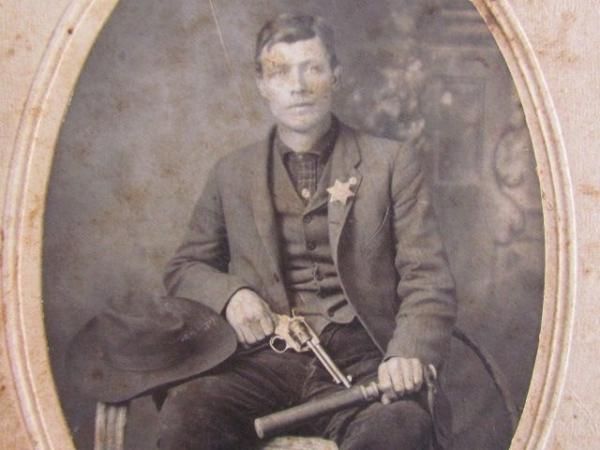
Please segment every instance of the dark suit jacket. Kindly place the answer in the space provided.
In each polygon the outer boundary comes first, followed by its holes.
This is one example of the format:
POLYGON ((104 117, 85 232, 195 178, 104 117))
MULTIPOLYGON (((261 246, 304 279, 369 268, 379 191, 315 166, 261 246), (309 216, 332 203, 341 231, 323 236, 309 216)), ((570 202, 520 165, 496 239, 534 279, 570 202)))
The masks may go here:
MULTIPOLYGON (((354 194, 344 206, 341 202, 328 202, 329 233, 333 259, 345 294, 366 329, 385 356, 415 357, 426 363, 441 364, 447 351, 456 314, 453 279, 449 270, 417 154, 410 146, 398 142, 369 136, 342 125, 331 157, 332 171, 331 180, 347 181, 355 176, 354 194)), ((193 213, 186 238, 166 268, 165 283, 169 294, 194 299, 221 313, 232 294, 241 287, 249 287, 262 296, 276 313, 289 314, 289 307, 280 267, 279 242, 272 200, 277 194, 269 189, 270 139, 229 154, 219 161, 213 169, 193 213)))

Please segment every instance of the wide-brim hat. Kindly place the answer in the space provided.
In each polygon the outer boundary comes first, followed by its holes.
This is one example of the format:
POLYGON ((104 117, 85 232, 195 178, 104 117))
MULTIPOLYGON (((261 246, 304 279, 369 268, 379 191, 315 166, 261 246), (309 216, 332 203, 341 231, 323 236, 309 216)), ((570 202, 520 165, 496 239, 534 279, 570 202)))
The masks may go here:
POLYGON ((114 403, 126 401, 159 387, 195 376, 215 367, 234 353, 237 343, 234 331, 224 318, 206 306, 188 299, 171 297, 146 302, 141 312, 120 311, 112 306, 92 319, 75 335, 68 349, 66 359, 70 381, 85 394, 99 401, 114 403))

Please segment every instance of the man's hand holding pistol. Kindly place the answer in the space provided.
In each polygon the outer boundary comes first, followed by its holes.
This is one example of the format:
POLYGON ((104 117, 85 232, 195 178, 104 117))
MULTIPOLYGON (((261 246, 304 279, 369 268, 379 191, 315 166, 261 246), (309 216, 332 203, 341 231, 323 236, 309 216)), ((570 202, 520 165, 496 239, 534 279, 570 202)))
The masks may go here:
MULTIPOLYGON (((284 351, 290 348, 296 351, 304 351, 311 350, 329 372, 335 381, 349 388, 351 379, 343 374, 320 345, 318 338, 300 317, 288 317, 274 314, 266 302, 260 296, 250 289, 240 289, 231 298, 225 310, 226 319, 236 332, 239 343, 248 346, 254 344, 272 336, 271 345, 276 351, 284 351)), ((386 359, 379 365, 377 386, 381 401, 385 404, 392 402, 403 396, 420 390, 425 380, 425 367, 417 358, 406 358, 397 356, 386 359)))

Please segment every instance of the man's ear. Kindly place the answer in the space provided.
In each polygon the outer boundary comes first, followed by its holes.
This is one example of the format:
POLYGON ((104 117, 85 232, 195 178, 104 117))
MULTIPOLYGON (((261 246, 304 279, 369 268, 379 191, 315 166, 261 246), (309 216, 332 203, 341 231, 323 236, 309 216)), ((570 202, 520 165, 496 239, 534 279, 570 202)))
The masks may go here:
POLYGON ((333 82, 332 87, 333 85, 334 90, 336 90, 341 86, 342 66, 338 64, 333 71, 333 82))
POLYGON ((266 90, 265 81, 263 76, 257 73, 255 79, 256 84, 259 91, 262 97, 266 98, 266 90))

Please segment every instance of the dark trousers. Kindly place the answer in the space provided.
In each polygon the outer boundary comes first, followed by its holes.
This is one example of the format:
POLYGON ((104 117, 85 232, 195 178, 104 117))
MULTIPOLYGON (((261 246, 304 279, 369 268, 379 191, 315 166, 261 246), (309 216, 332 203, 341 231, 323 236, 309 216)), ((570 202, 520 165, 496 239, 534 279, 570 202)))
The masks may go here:
MULTIPOLYGON (((335 384, 318 360, 309 353, 297 353, 290 351, 278 355, 265 343, 256 348, 240 352, 212 373, 190 380, 171 389, 160 412, 161 424, 159 446, 162 450, 239 449, 252 449, 258 444, 253 427, 253 419, 345 388, 335 384)), ((387 405, 376 402, 364 406, 345 409, 330 416, 323 417, 286 434, 300 434, 325 437, 334 440, 342 450, 428 449, 432 435, 432 424, 422 392, 387 405)), ((352 376, 353 385, 376 380, 378 366, 382 356, 361 326, 356 321, 349 325, 329 324, 320 337, 322 345, 344 373, 352 376)))

